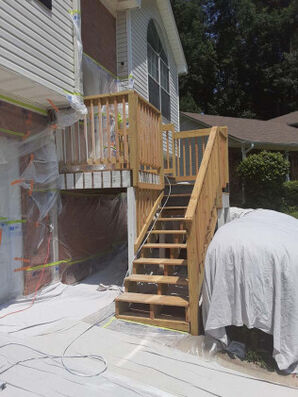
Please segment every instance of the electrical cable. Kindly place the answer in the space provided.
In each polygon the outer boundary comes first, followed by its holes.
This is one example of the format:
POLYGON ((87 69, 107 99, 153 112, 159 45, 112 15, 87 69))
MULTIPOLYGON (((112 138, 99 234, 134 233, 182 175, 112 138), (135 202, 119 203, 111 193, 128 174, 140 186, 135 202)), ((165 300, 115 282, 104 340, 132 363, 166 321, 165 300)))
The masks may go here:
MULTIPOLYGON (((168 177, 168 176, 165 175, 166 180, 167 179, 169 186, 169 192, 167 196, 166 200, 160 209, 160 211, 158 212, 156 217, 153 222, 151 227, 144 240, 137 251, 133 259, 133 261, 137 258, 141 250, 146 243, 152 232, 159 217, 167 203, 171 195, 172 191, 172 186, 168 177)), ((129 268, 126 273, 124 278, 126 278, 128 275, 129 277, 129 268)), ((124 280, 123 283, 122 288, 124 285, 124 280)))

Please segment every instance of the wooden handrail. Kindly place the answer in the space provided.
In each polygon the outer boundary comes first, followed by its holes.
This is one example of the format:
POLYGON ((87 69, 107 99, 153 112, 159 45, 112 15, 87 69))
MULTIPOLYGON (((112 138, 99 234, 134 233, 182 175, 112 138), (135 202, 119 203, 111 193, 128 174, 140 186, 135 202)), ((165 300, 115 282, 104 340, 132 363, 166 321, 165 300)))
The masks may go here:
POLYGON ((188 235, 187 242, 187 260, 189 283, 189 315, 191 328, 191 332, 194 336, 198 334, 198 305, 204 274, 204 262, 206 251, 214 233, 217 221, 217 209, 221 207, 222 197, 222 190, 228 182, 228 155, 227 151, 228 143, 227 130, 216 127, 212 127, 207 145, 188 206, 185 216, 188 235))
POLYGON ((200 137, 205 136, 209 136, 211 131, 211 128, 207 128, 209 129, 191 130, 187 131, 177 132, 174 134, 174 138, 179 139, 185 138, 200 137))
POLYGON ((187 209, 185 216, 186 220, 192 221, 194 217, 197 205, 199 199, 202 191, 202 187, 205 180, 208 164, 209 166, 210 157, 215 144, 216 137, 217 131, 217 127, 212 127, 207 145, 203 158, 201 166, 199 170, 189 203, 187 209))
POLYGON ((136 253, 141 245, 141 244, 152 221, 154 216, 156 213, 164 196, 164 192, 162 191, 155 202, 143 226, 135 242, 134 247, 135 253, 136 253))

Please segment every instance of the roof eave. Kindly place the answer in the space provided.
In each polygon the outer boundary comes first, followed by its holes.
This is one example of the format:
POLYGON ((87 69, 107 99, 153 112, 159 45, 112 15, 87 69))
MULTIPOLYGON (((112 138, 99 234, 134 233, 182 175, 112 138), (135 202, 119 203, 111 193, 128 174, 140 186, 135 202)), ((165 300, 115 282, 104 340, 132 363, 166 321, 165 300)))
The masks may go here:
POLYGON ((181 41, 177 27, 170 0, 156 0, 159 11, 164 24, 165 29, 167 33, 169 42, 173 52, 177 67, 177 71, 179 75, 186 74, 188 73, 188 68, 186 60, 181 41))

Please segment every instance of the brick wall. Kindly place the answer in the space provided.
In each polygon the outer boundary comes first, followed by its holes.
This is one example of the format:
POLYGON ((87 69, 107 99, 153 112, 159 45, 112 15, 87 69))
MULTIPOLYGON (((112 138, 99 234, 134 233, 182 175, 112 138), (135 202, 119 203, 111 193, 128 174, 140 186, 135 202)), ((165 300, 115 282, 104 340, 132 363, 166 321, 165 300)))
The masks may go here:
MULTIPOLYGON (((22 224, 23 240, 23 258, 30 262, 19 262, 20 267, 29 265, 32 266, 43 264, 46 258, 47 252, 47 244, 49 235, 48 228, 43 225, 37 225, 36 223, 39 214, 36 206, 28 194, 28 190, 21 189, 21 199, 22 219, 26 222, 22 224)), ((0 128, 10 131, 12 133, 0 131, 0 136, 10 139, 22 141, 46 128, 48 121, 46 117, 17 106, 1 101, 0 102, 0 128), (25 134, 22 136, 14 135, 14 133, 18 133, 25 134)), ((30 272, 24 272, 24 295, 34 292, 41 275, 41 270, 30 272)), ((28 165, 30 161, 30 154, 14 160, 19 162, 20 175, 28 165)), ((43 275, 40 287, 50 282, 50 271, 46 270, 43 275)), ((9 184, 13 181, 6 181, 9 184)))
POLYGON ((83 51, 100 63, 112 73, 117 74, 116 45, 116 18, 103 6, 99 0, 85 0, 81 2, 82 26, 82 33, 83 51))
POLYGON ((60 275, 63 282, 69 284, 79 281, 100 268, 101 259, 104 255, 117 247, 119 243, 127 241, 127 210, 126 195, 106 194, 95 190, 89 191, 85 190, 80 192, 70 192, 62 193, 62 211, 59 217, 59 260, 67 260, 76 263, 60 266, 60 275))

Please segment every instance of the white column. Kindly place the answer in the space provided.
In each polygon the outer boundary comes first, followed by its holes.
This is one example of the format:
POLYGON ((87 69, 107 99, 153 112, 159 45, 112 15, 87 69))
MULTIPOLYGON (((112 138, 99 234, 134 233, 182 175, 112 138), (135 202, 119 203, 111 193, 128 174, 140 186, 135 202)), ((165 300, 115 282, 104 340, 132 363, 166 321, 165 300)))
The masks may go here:
MULTIPOLYGON (((52 229, 51 254, 52 252, 51 258, 52 256, 52 262, 56 262, 59 261, 59 255, 58 224, 58 214, 57 201, 56 203, 50 212, 51 225, 52 229)), ((60 278, 59 267, 60 266, 55 266, 51 267, 51 274, 52 280, 51 280, 53 283, 58 282, 60 278)))
POLYGON ((129 187, 128 189, 127 187, 127 220, 128 242, 128 270, 131 275, 133 262, 135 254, 134 251, 134 245, 136 238, 137 231, 136 228, 136 207, 135 190, 133 187, 129 187))

